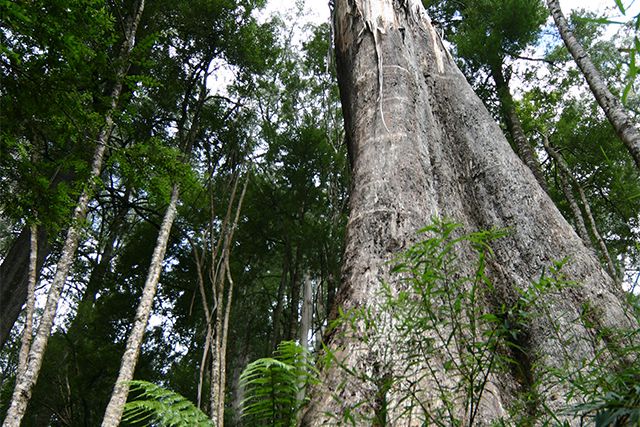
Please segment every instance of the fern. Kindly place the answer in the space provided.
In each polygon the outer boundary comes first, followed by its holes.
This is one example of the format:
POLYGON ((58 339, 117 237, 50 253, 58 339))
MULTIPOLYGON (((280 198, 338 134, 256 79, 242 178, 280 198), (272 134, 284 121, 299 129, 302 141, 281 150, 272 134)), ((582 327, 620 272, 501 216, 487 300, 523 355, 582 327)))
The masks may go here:
POLYGON ((301 398, 301 392, 307 384, 316 382, 317 372, 314 367, 309 364, 309 355, 298 345, 291 341, 286 341, 279 344, 273 358, 261 358, 249 364, 242 373, 240 379, 241 384, 245 389, 246 397, 242 403, 243 417, 247 417, 259 425, 265 425, 283 427, 295 425, 296 418, 298 411, 305 402, 301 398))
POLYGON ((211 419, 191 402, 180 394, 146 381, 129 381, 130 390, 140 394, 135 400, 126 403, 124 410, 123 421, 134 423, 144 422, 164 427, 189 427, 193 426, 204 427, 213 427, 214 425, 211 419))

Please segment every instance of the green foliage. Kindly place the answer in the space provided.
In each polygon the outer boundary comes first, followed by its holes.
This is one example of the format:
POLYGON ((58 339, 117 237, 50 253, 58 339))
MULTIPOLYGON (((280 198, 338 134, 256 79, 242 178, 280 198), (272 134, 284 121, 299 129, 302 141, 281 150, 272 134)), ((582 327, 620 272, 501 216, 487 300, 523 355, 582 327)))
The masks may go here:
MULTIPOLYGON (((618 344, 610 346, 597 357, 603 358, 612 354, 616 357, 612 359, 613 363, 605 364, 589 364, 587 368, 573 376, 570 383, 572 388, 572 392, 585 396, 583 403, 573 405, 566 409, 566 413, 593 419, 596 426, 601 427, 632 426, 640 424, 640 346, 638 339, 640 335, 640 330, 607 330, 597 338, 618 344)), ((640 300, 637 295, 629 294, 629 301, 636 324, 640 324, 640 300)), ((588 324, 588 320, 584 319, 583 323, 588 324)))
POLYGON ((146 381, 129 381, 130 392, 136 394, 136 398, 126 403, 124 410, 123 421, 133 423, 139 423, 143 422, 147 425, 157 425, 163 427, 213 427, 214 425, 211 419, 191 402, 180 394, 146 381))
MULTIPOLYGON (((561 416, 546 406, 540 384, 561 384, 568 394, 563 398, 584 403, 565 408, 564 415, 578 415, 584 418, 594 417, 598 425, 637 419, 638 413, 638 383, 640 368, 637 345, 617 345, 612 343, 637 343, 637 331, 602 331, 589 345, 598 350, 592 360, 577 360, 570 349, 580 344, 574 332, 556 320, 570 315, 554 306, 554 301, 562 301, 567 291, 578 285, 564 278, 562 270, 567 260, 556 262, 540 275, 540 279, 525 288, 503 289, 493 283, 485 272, 492 259, 491 242, 506 235, 506 231, 494 230, 461 234, 459 224, 435 219, 433 224, 421 230, 426 238, 401 254, 393 263, 394 286, 384 285, 376 304, 343 313, 333 326, 338 332, 348 336, 348 341, 360 342, 371 358, 370 365, 351 365, 327 348, 329 363, 336 363, 365 391, 366 401, 343 402, 343 413, 335 415, 343 422, 355 425, 371 422, 381 425, 394 422, 391 414, 398 416, 410 411, 428 425, 449 426, 473 425, 491 377, 506 375, 516 381, 519 390, 509 408, 509 416, 498 421, 499 425, 562 424, 561 416), (547 365, 530 352, 530 325, 546 324, 561 347, 557 365, 547 365), (474 260, 473 267, 463 268, 462 258, 474 260), (625 361, 615 368, 602 360, 625 361), (394 393, 392 402, 387 402, 386 395, 392 389, 394 393)), ((579 318, 568 322, 593 329, 592 309, 584 307, 579 318)), ((358 351, 356 347, 341 351, 358 351)))
POLYGON ((115 151, 109 161, 111 167, 117 168, 127 188, 144 194, 148 194, 162 201, 168 200, 173 183, 186 184, 191 184, 195 177, 190 167, 184 163, 184 156, 178 148, 171 147, 158 138, 151 138, 143 144, 137 144, 115 151))
MULTIPOLYGON (((627 46, 619 50, 626 52, 628 56, 627 68, 625 80, 626 83, 622 92, 622 99, 623 103, 627 102, 629 94, 633 91, 637 93, 637 79, 640 69, 638 62, 640 59, 640 39, 638 35, 640 28, 640 13, 625 22, 604 17, 589 17, 579 18, 580 20, 602 25, 614 25, 625 26, 634 30, 627 46)), ((627 16, 627 11, 624 6, 622 0, 614 0, 617 8, 623 16, 627 16)))
POLYGON ((4 214, 17 221, 27 217, 56 232, 64 225, 87 175, 92 145, 87 137, 95 138, 103 121, 105 81, 111 77, 113 67, 107 61, 108 53, 116 42, 115 21, 103 0, 53 1, 2 2, 3 18, 0 34, 0 68, 2 75, 2 95, 0 101, 0 207, 4 214))
POLYGON ((482 67, 491 67, 502 66, 506 57, 519 55, 525 48, 536 40, 540 32, 541 27, 547 16, 547 11, 543 3, 538 0, 476 0, 470 1, 424 0, 425 5, 431 14, 436 17, 439 26, 443 27, 448 39, 455 45, 456 51, 460 58, 467 62, 470 68, 475 71, 482 67))
POLYGON ((291 341, 283 341, 278 346, 273 358, 261 358, 249 364, 241 374, 240 381, 245 390, 246 397, 242 403, 242 416, 259 425, 285 427, 294 426, 299 409, 304 405, 305 401, 300 399, 305 387, 316 382, 317 372, 310 362, 310 356, 302 347, 291 341))
POLYGON ((396 414, 401 406, 405 412, 420 406, 424 422, 442 426, 461 425, 463 419, 468 419, 471 426, 478 413, 480 400, 485 392, 489 376, 509 364, 508 347, 516 345, 517 335, 509 310, 516 307, 501 307, 495 311, 485 310, 487 299, 494 290, 485 272, 487 261, 492 257, 491 242, 506 235, 506 230, 492 230, 460 235, 460 224, 434 219, 433 223, 419 231, 427 237, 402 253, 394 262, 391 270, 397 279, 393 288, 385 283, 383 287, 381 304, 370 308, 354 310, 344 314, 337 324, 347 325, 346 332, 362 339, 366 346, 376 352, 382 361, 371 370, 348 367, 335 357, 331 357, 352 375, 384 395, 388 389, 401 390, 400 402, 395 402, 396 408, 387 408, 388 402, 358 402, 342 415, 352 419, 356 425, 364 419, 380 422, 393 410, 396 414), (477 260, 471 270, 461 270, 460 256, 472 257, 477 260), (437 397, 429 401, 420 398, 426 383, 432 386, 437 397), (356 408, 367 404, 371 406, 369 416, 356 408), (459 413, 456 407, 460 401, 464 402, 464 413, 459 413), (385 343, 386 337, 400 337, 391 343, 385 343))
MULTIPOLYGON (((548 132, 550 142, 562 155, 569 166, 576 181, 583 188, 599 232, 603 237, 614 260, 627 260, 626 265, 637 265, 639 254, 635 244, 640 238, 638 226, 640 222, 640 182, 637 170, 629 154, 617 138, 611 126, 601 114, 597 106, 593 103, 567 97, 563 92, 568 89, 564 86, 559 88, 535 88, 525 93, 517 111, 523 119, 523 125, 527 134, 536 135, 539 130, 548 132)), ((561 188, 557 172, 549 161, 548 180, 551 197, 567 219, 573 217, 561 188)))
POLYGON ((628 367, 622 372, 616 372, 609 375, 600 395, 596 396, 593 400, 576 406, 572 408, 572 412, 583 417, 593 417, 597 427, 611 427, 623 425, 638 425, 640 421, 640 372, 637 365, 628 367))

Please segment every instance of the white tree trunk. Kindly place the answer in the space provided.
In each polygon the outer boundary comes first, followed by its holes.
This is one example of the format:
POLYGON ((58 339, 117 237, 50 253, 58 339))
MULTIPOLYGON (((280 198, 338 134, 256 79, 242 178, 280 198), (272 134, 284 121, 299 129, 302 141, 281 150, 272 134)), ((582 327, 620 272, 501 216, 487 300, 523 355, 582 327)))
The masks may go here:
POLYGON ((38 232, 37 225, 33 224, 30 227, 30 251, 28 280, 27 299, 25 310, 25 324, 22 336, 22 340, 19 355, 18 367, 16 376, 19 377, 24 374, 27 368, 28 357, 33 337, 33 319, 35 308, 35 289, 37 281, 38 238, 38 232))
POLYGON ((618 99, 612 94, 587 53, 574 36, 560 8, 559 0, 547 0, 547 4, 562 38, 566 46, 582 72, 594 96, 614 128, 619 137, 625 143, 639 170, 640 168, 640 131, 635 122, 618 99))
POLYGON ((309 348, 309 332, 312 326, 313 306, 313 293, 311 277, 308 272, 304 275, 303 286, 303 294, 300 325, 299 332, 300 345, 307 351, 309 348))
POLYGON ((96 179, 100 176, 106 145, 113 127, 113 117, 119 100, 123 85, 123 80, 129 67, 128 58, 134 43, 137 30, 144 7, 144 0, 140 0, 134 16, 131 20, 121 52, 122 65, 117 71, 116 82, 110 96, 110 107, 105 117, 105 124, 98 136, 87 187, 82 193, 74 210, 61 255, 56 267, 56 272, 47 296, 47 301, 34 339, 30 349, 27 367, 23 374, 16 378, 16 383, 10 407, 3 424, 4 427, 16 427, 20 425, 39 374, 56 313, 61 293, 75 256, 79 241, 82 223, 85 217, 90 196, 94 188, 96 179))
MULTIPOLYGON (((347 139, 352 157, 352 187, 342 285, 337 300, 343 309, 375 307, 383 280, 394 289, 402 284, 390 271, 390 260, 417 240, 416 231, 436 216, 462 223, 466 231, 509 228, 511 234, 493 242, 494 253, 487 274, 506 303, 516 292, 515 287, 526 290, 554 260, 571 259, 562 271, 581 286, 563 291, 561 297, 544 302, 563 315, 552 321, 573 336, 588 337, 591 332, 571 320, 579 317, 583 303, 596 308, 594 330, 635 325, 626 315, 620 290, 603 270, 593 252, 586 247, 515 153, 444 47, 419 0, 337 0, 334 13, 337 66, 347 139)), ((373 347, 335 330, 325 339, 343 366, 332 366, 323 373, 323 384, 314 390, 301 425, 318 426, 350 412, 370 417, 377 416, 376 402, 399 402, 404 391, 385 386, 386 374, 402 376, 407 366, 396 366, 399 372, 377 373, 382 352, 393 352, 401 338, 390 331, 373 347), (345 367, 379 380, 375 386, 349 374, 345 367)), ((537 367, 559 366, 567 352, 576 360, 593 357, 594 349, 584 342, 568 350, 548 323, 533 320, 522 353, 532 361, 519 367, 541 384, 540 403, 555 411, 567 404, 562 384, 546 383, 537 367)), ((487 425, 505 415, 519 390, 531 387, 511 371, 491 376, 480 403, 475 425, 487 425)), ((389 406, 383 414, 396 425, 414 425, 424 413, 420 407, 389 406)), ((440 405, 435 383, 427 383, 422 387, 425 407, 440 405)), ((446 382, 454 382, 440 360, 429 360, 434 375, 446 382)), ((460 254, 460 270, 470 274, 477 257, 460 254)), ((463 416, 467 410, 463 402, 453 401, 453 412, 463 416)), ((383 313, 371 317, 382 323, 383 313)))
MULTIPOLYGON (((311 330, 313 323, 313 291, 312 280, 309 272, 306 272, 303 280, 303 290, 300 325, 299 330, 299 336, 300 344, 303 350, 303 357, 306 358, 309 350, 309 331, 311 330)), ((306 391, 304 381, 301 381, 297 397, 297 402, 302 402, 304 399, 306 391)))
POLYGON ((170 202, 164 216, 153 253, 148 274, 137 310, 132 329, 128 338, 124 354, 122 359, 118 377, 104 416, 102 427, 114 427, 119 425, 127 398, 129 389, 128 382, 132 380, 151 311, 159 280, 172 225, 176 216, 179 189, 176 183, 173 187, 170 202))

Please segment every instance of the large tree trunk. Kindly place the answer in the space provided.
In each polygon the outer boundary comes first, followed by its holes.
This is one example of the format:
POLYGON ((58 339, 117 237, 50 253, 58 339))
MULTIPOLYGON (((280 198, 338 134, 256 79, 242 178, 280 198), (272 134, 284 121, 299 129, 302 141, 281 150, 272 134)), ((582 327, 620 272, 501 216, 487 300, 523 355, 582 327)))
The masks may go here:
POLYGON ((640 132, 635 122, 618 99, 611 93, 602 77, 592 62, 588 54, 574 36, 561 10, 559 0, 547 0, 547 4, 562 38, 566 46, 582 72, 594 96, 614 128, 617 134, 629 151, 639 169, 640 169, 640 132))
MULTIPOLYGON (((401 282, 390 274, 390 259, 417 240, 416 232, 435 215, 462 223, 467 231, 509 227, 510 235, 494 242, 494 256, 487 274, 505 301, 515 293, 515 287, 528 288, 553 261, 570 258, 563 272, 580 287, 564 290, 562 295, 545 303, 566 315, 553 320, 555 325, 581 338, 591 332, 568 319, 577 318, 583 303, 598 308, 594 316, 594 329, 634 324, 626 316, 619 289, 562 216, 526 166, 519 159, 442 44, 419 0, 338 0, 334 12, 338 74, 348 143, 353 157, 352 188, 342 284, 337 300, 344 310, 359 307, 374 307, 383 280, 396 289, 401 282)), ((392 420, 392 425, 414 425, 421 416, 420 407, 405 408, 390 403, 401 400, 403 390, 389 388, 385 378, 398 372, 376 372, 380 352, 398 348, 399 337, 392 332, 378 338, 375 349, 338 329, 328 336, 326 342, 343 365, 330 367, 323 372, 323 384, 313 392, 302 425, 323 425, 330 413, 339 418, 348 411, 378 419, 379 426, 392 420), (348 373, 360 371, 374 380, 374 386, 348 373)), ((529 336, 521 351, 534 359, 524 362, 519 374, 507 372, 490 377, 475 423, 483 426, 505 415, 517 392, 527 385, 521 374, 541 382, 539 403, 556 410, 566 403, 562 386, 548 384, 532 366, 559 365, 564 345, 546 322, 533 320, 528 326, 529 336)), ((438 405, 434 383, 423 386, 424 407, 438 405)), ((569 349, 576 359, 593 357, 594 349, 585 344, 569 349)), ((460 271, 471 271, 478 258, 460 255, 460 271)), ((451 382, 444 366, 436 360, 430 360, 436 376, 451 382)), ((453 411, 464 416, 465 408, 462 402, 452 401, 453 411)), ((383 318, 372 314, 371 319, 383 318)))

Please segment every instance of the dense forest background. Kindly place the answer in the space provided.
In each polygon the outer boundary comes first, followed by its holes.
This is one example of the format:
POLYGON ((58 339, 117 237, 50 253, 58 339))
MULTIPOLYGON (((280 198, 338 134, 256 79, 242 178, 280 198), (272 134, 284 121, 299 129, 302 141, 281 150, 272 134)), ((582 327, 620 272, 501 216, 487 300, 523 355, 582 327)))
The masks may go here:
MULTIPOLYGON (((348 208, 350 169, 332 51, 332 24, 306 24, 304 1, 283 15, 264 15, 265 0, 107 0, 2 1, 0 88, 0 419, 7 412, 20 366, 21 338, 29 319, 29 257, 37 245, 34 337, 59 284, 60 300, 51 303, 55 316, 44 357, 22 426, 84 426, 100 424, 121 368, 122 356, 140 318, 146 330, 133 376, 177 391, 220 422, 240 426, 241 373, 251 361, 271 355, 281 341, 296 341, 313 351, 320 349, 322 334, 337 311, 334 302, 340 282, 348 208), (77 230, 77 248, 69 257, 68 274, 57 280, 72 230, 77 230), (138 311, 139 302, 150 297, 149 323, 138 311), (100 146, 105 150, 96 169, 96 151, 100 146), (157 236, 169 226, 166 243, 157 236), (87 205, 82 212, 77 207, 84 196, 87 205), (167 253, 153 258, 163 244, 167 253)), ((505 132, 513 147, 587 245, 597 253, 605 270, 633 296, 640 277, 640 181, 635 163, 599 107, 553 25, 544 3, 524 0, 432 1, 424 2, 467 78, 505 132)), ((637 18, 613 1, 607 19, 578 10, 570 17, 573 30, 611 89, 637 123, 640 107, 636 62, 640 53, 637 18)))

